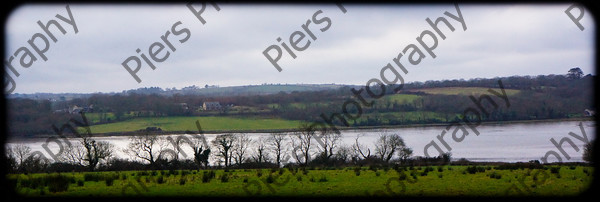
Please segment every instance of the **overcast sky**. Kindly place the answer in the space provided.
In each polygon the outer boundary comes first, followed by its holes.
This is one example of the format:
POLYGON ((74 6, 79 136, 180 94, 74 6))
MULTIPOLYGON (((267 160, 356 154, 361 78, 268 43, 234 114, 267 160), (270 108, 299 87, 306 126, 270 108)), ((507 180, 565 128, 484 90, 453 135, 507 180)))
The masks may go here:
MULTIPOLYGON (((345 5, 345 15, 335 4, 317 5, 240 5, 220 4, 220 12, 208 5, 202 16, 207 23, 202 25, 185 4, 163 5, 83 5, 71 4, 70 8, 79 32, 75 34, 72 26, 57 18, 57 14, 69 18, 65 5, 27 5, 14 10, 6 22, 6 35, 5 60, 21 47, 29 48, 38 59, 27 69, 19 64, 22 52, 12 62, 20 76, 9 73, 17 85, 13 93, 60 92, 90 93, 95 92, 119 92, 123 90, 156 86, 163 88, 212 85, 229 86, 269 83, 304 83, 319 84, 328 83, 364 85, 369 79, 379 77, 379 71, 409 44, 414 44, 422 48, 415 39, 425 30, 433 30, 424 19, 443 17, 455 28, 453 33, 441 24, 444 40, 437 35, 438 45, 433 51, 437 57, 433 58, 423 49, 425 56, 418 65, 412 65, 403 59, 409 74, 402 74, 406 82, 451 79, 488 78, 517 75, 565 74, 571 67, 580 67, 584 72, 596 75, 594 68, 594 40, 595 24, 588 9, 582 18, 583 31, 564 13, 570 4, 540 5, 458 5, 468 28, 464 32, 461 23, 443 14, 447 12, 458 15, 454 5, 345 5), (325 31, 319 31, 326 23, 308 25, 317 39, 313 40, 307 35, 301 44, 310 39, 311 45, 304 51, 294 51, 298 58, 292 59, 284 50, 279 64, 284 70, 280 72, 263 56, 263 50, 276 43, 279 36, 289 46, 289 36, 296 31, 303 31, 301 26, 319 10, 323 11, 317 18, 329 17, 332 25, 325 31), (187 41, 180 43, 186 34, 168 36, 176 51, 172 51, 167 47, 162 51, 170 51, 169 57, 164 62, 154 62, 157 68, 153 70, 144 63, 137 75, 143 80, 139 84, 121 65, 129 56, 140 56, 135 50, 139 48, 149 58, 148 47, 155 42, 162 42, 161 37, 179 20, 182 24, 175 29, 187 28, 191 34, 187 41), (48 60, 43 62, 27 42, 36 33, 46 34, 37 23, 38 19, 44 23, 54 19, 66 29, 64 35, 55 28, 51 29, 57 40, 56 44, 49 38, 50 47, 45 54, 48 60)), ((573 12, 576 18, 579 11, 574 8, 573 12)))

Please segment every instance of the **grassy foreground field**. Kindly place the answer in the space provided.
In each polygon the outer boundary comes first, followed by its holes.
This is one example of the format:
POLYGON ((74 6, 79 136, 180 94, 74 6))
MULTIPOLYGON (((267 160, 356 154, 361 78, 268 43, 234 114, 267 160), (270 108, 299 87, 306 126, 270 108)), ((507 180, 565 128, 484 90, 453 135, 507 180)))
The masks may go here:
POLYGON ((398 168, 343 168, 326 170, 272 169, 201 170, 96 172, 91 173, 64 173, 59 177, 55 174, 20 174, 8 175, 9 182, 16 187, 18 195, 31 196, 203 196, 376 196, 530 196, 570 196, 579 194, 588 188, 593 178, 593 168, 582 166, 548 166, 544 169, 531 169, 499 170, 492 166, 469 167, 465 166, 434 166, 430 167, 398 168))
POLYGON ((239 117, 212 117, 166 117, 144 118, 137 118, 130 120, 120 122, 90 126, 90 130, 94 133, 128 132, 147 128, 148 127, 158 127, 165 131, 196 131, 198 130, 195 124, 196 120, 199 121, 204 131, 224 131, 247 130, 283 129, 295 129, 300 125, 300 121, 296 121, 280 119, 253 118, 239 117))

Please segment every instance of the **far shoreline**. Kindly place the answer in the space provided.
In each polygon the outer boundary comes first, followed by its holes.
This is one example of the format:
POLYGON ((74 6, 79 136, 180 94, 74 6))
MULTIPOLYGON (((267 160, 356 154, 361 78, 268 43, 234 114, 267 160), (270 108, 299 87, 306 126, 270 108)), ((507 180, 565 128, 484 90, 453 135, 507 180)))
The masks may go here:
MULTIPOLYGON (((344 127, 336 126, 339 131, 362 130, 389 129, 411 128, 430 127, 439 127, 448 125, 451 123, 432 123, 430 124, 418 124, 396 125, 367 126, 357 127, 344 127)), ((493 125, 516 124, 522 124, 543 123, 556 122, 579 121, 595 121, 593 117, 582 117, 578 118, 568 118, 554 119, 532 120, 497 121, 481 122, 480 126, 483 125, 493 125)), ((297 132, 297 129, 260 129, 258 130, 227 130, 201 131, 205 134, 241 133, 270 133, 293 132, 297 132)), ((92 137, 107 137, 130 136, 135 135, 140 133, 140 131, 124 131, 122 132, 98 133, 92 133, 92 137)), ((45 135, 40 135, 33 137, 6 137, 6 143, 23 141, 35 139, 54 137, 57 136, 54 134, 49 134, 45 135)), ((155 133, 161 135, 169 135, 188 134, 187 131, 163 131, 155 133)))

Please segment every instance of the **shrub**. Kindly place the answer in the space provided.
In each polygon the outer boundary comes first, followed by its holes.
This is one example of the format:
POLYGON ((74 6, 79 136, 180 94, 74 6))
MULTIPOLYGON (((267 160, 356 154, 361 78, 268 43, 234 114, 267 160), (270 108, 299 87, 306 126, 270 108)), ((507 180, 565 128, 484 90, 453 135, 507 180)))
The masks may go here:
POLYGON ((179 181, 180 186, 181 185, 185 185, 186 181, 186 178, 182 176, 179 181))
POLYGON ((561 167, 551 167, 550 170, 552 174, 559 174, 560 168, 561 167))
POLYGON ((295 178, 297 178, 297 181, 302 181, 302 177, 303 176, 299 175, 295 178))
POLYGON ((225 173, 223 173, 220 178, 221 182, 223 182, 224 183, 229 181, 229 175, 225 173))
POLYGON ((402 172, 402 173, 399 174, 399 180, 406 180, 407 179, 407 175, 406 174, 402 172))
POLYGON ((156 183, 161 184, 163 184, 165 181, 163 175, 161 175, 157 177, 156 183))
POLYGON ((359 167, 355 167, 354 170, 356 176, 359 176, 360 174, 361 168, 359 167))
POLYGON ((270 173, 266 178, 266 180, 265 181, 270 184, 271 183, 275 182, 274 181, 274 179, 272 175, 270 173))
POLYGON ((60 192, 67 191, 70 183, 70 177, 63 175, 57 174, 59 175, 47 175, 45 178, 46 182, 48 183, 48 187, 49 191, 54 193, 56 192, 60 192))
POLYGON ((319 182, 327 182, 328 180, 324 174, 322 177, 321 175, 321 179, 320 177, 319 182))
POLYGON ((485 168, 484 167, 474 166, 469 166, 468 168, 467 166, 466 172, 468 172, 470 174, 474 174, 478 172, 485 172, 485 168))
POLYGON ((569 169, 574 170, 576 169, 576 166, 570 166, 569 169))
POLYGON ((375 172, 375 174, 378 178, 380 176, 380 172, 375 172))
POLYGON ((443 167, 441 166, 440 165, 437 169, 438 172, 443 172, 443 167))
POLYGON ((243 183, 247 183, 248 182, 248 178, 246 176, 243 180, 243 183))
POLYGON ((82 187, 80 186, 84 186, 84 181, 82 180, 78 180, 77 182, 77 186, 82 187))
POLYGON ((101 180, 102 180, 103 176, 101 174, 97 173, 85 173, 84 176, 84 181, 93 181, 97 182, 101 180))
POLYGON ((262 175, 262 169, 257 169, 257 175, 256 173, 257 177, 261 177, 262 175))
POLYGON ((202 177, 202 182, 204 183, 211 182, 209 181, 215 177, 215 172, 211 170, 212 171, 204 171, 202 177))
POLYGON ((107 177, 106 176, 105 181, 106 186, 112 186, 114 181, 114 178, 112 177, 107 177))
POLYGON ((495 172, 492 172, 489 176, 490 178, 495 179, 501 179, 501 175, 495 172))

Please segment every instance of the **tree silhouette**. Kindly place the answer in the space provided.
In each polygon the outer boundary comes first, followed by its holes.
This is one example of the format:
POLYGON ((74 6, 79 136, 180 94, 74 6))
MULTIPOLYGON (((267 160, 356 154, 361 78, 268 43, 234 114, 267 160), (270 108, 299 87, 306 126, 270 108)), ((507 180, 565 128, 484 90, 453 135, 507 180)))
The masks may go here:
POLYGON ((568 72, 566 76, 568 77, 566 78, 573 79, 578 79, 582 78, 584 74, 582 70, 578 67, 574 67, 576 68, 571 68, 568 72))

